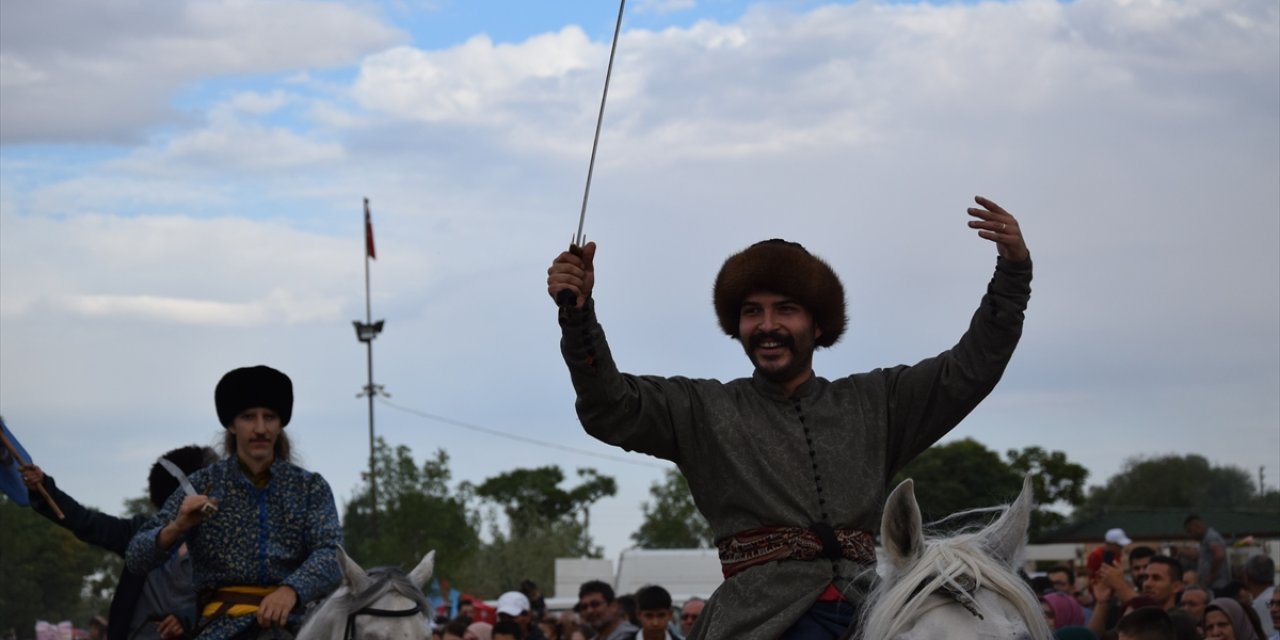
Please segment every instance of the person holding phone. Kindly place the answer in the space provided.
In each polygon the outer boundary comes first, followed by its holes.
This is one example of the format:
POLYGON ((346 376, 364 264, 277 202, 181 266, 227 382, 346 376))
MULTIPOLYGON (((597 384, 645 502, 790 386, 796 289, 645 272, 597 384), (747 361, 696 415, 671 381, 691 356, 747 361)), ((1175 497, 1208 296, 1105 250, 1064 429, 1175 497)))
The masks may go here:
POLYGON ((1118 566, 1119 560, 1123 555, 1124 549, 1127 545, 1132 544, 1132 541, 1121 528, 1112 528, 1107 531, 1104 537, 1104 544, 1092 550, 1086 559, 1086 563, 1091 581, 1096 580, 1099 569, 1105 564, 1114 566, 1118 566))

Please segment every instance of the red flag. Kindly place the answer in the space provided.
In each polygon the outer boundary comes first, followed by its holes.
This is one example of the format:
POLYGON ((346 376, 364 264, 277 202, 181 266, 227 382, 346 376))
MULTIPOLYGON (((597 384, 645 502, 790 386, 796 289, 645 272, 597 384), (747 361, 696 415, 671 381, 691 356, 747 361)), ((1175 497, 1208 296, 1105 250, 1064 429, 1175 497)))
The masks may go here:
POLYGON ((364 198, 364 211, 366 250, 367 258, 376 259, 376 255, 369 203, 368 198, 364 198))

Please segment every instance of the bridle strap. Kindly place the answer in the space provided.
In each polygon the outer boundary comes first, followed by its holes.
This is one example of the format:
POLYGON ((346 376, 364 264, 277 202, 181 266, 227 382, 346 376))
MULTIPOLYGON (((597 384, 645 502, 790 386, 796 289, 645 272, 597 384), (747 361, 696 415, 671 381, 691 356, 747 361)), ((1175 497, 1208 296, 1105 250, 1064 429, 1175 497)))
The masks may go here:
MULTIPOLYGON (((932 593, 949 599, 964 607, 972 615, 980 620, 986 619, 978 609, 973 593, 973 585, 968 583, 972 583, 972 579, 962 576, 959 585, 944 584, 936 588, 932 593)), ((918 584, 909 597, 909 599, 917 597, 924 589, 928 580, 918 584)))
POLYGON ((359 615, 367 615, 377 617, 406 617, 422 613, 422 606, 415 604, 413 608, 401 610, 388 610, 371 608, 367 607, 351 613, 347 617, 347 621, 344 636, 344 640, 355 640, 355 618, 359 615))

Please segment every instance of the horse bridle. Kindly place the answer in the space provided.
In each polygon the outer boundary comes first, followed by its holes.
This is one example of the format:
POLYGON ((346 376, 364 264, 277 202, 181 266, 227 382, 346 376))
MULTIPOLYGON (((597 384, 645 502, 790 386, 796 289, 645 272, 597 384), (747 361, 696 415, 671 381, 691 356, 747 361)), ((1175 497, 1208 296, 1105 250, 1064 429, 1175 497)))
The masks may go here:
POLYGON ((348 614, 344 636, 344 640, 355 640, 355 622, 356 616, 363 615, 378 617, 406 617, 418 614, 423 613, 421 605, 415 604, 412 608, 401 610, 389 610, 366 607, 348 614))
MULTIPOLYGON (((933 594, 952 600, 963 607, 971 614, 980 620, 985 619, 978 609, 974 594, 976 590, 976 582, 971 576, 963 575, 958 577, 953 581, 948 581, 934 590, 933 594)), ((921 581, 912 593, 909 599, 915 598, 932 579, 921 581)))

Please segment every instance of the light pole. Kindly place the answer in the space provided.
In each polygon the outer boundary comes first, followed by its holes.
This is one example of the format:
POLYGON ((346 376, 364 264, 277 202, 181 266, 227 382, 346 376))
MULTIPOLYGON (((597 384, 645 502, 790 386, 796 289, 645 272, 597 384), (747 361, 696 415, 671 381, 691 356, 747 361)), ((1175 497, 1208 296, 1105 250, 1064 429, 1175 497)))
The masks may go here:
POLYGON ((357 397, 368 397, 369 461, 370 499, 372 534, 377 537, 378 507, 376 469, 375 465, 374 400, 377 395, 389 396, 381 385, 376 385, 373 381, 373 366, 372 347, 373 341, 382 330, 384 325, 384 320, 372 321, 371 316, 369 261, 376 258, 372 231, 371 216, 368 198, 364 198, 365 262, 366 316, 365 322, 353 321, 358 341, 365 344, 367 352, 367 383, 357 397))
POLYGON ((369 468, 371 510, 376 535, 378 503, 377 498, 377 487, 374 451, 375 436, 374 431, 374 400, 376 395, 390 396, 384 390, 382 385, 374 385, 373 378, 372 342, 383 329, 384 319, 376 322, 367 322, 353 321, 358 340, 366 345, 367 351, 367 383, 356 397, 368 397, 368 416, 370 451, 369 468))

